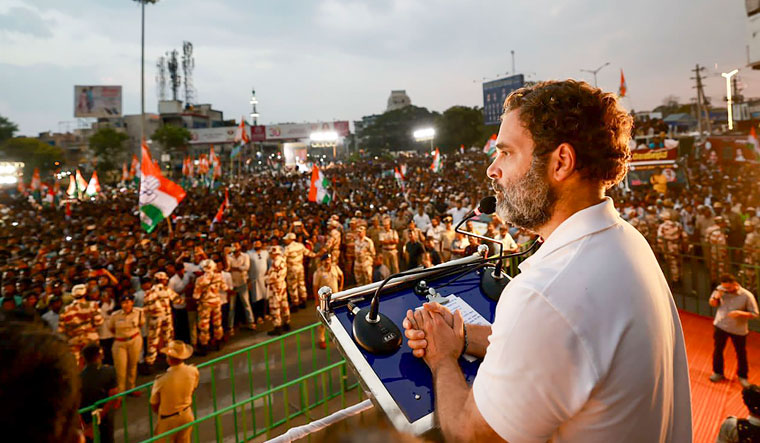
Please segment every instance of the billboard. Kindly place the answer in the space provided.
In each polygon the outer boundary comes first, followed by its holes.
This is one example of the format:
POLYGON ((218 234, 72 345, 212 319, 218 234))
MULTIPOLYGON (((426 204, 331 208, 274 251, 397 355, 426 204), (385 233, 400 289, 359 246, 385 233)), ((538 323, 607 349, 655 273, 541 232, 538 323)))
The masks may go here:
MULTIPOLYGON (((234 143, 236 134, 238 133, 238 126, 230 126, 228 127, 221 127, 203 128, 189 129, 191 135, 190 144, 213 144, 234 143)), ((246 132, 251 142, 259 142, 265 140, 265 126, 251 126, 246 124, 245 127, 246 132)))
POLYGON ((500 117, 502 113, 503 105, 508 95, 513 91, 524 86, 524 74, 518 74, 511 76, 483 83, 483 100, 484 120, 486 125, 495 125, 500 123, 500 117))
POLYGON ((74 116, 80 118, 87 118, 116 117, 122 115, 122 86, 104 86, 78 85, 74 87, 74 116))
POLYGON ((337 132, 339 136, 346 137, 349 133, 349 126, 348 121, 337 121, 333 122, 311 123, 291 123, 272 125, 266 125, 266 140, 275 140, 300 139, 309 138, 312 132, 317 132, 332 131, 337 132))

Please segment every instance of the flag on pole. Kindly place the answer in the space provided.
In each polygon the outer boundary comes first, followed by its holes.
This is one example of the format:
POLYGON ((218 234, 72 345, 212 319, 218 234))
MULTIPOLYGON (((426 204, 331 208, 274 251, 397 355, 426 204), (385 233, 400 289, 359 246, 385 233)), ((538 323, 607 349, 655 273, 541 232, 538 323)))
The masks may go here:
POLYGON ((228 191, 226 187, 224 191, 225 195, 225 196, 224 200, 220 206, 212 222, 212 230, 214 224, 222 221, 223 215, 226 210, 229 206, 229 205, 228 191))
POLYGON ((68 196, 73 198, 75 196, 76 192, 76 185, 74 177, 75 176, 69 175, 70 179, 70 181, 66 192, 68 196))
POLYGON ((441 161, 439 150, 437 147, 433 155, 433 162, 430 167, 431 170, 436 173, 440 172, 442 170, 442 166, 441 161))
POLYGON ((75 174, 76 176, 76 191, 79 192, 84 192, 87 188, 88 184, 83 177, 79 169, 77 169, 75 174))
POLYGON ((42 190, 41 189, 41 184, 39 168, 34 168, 33 175, 31 180, 30 189, 33 192, 42 190))
POLYGON ((463 144, 461 144, 460 147, 460 154, 462 154, 463 155, 465 151, 465 148, 463 144))
POLYGON ((245 117, 243 116, 237 130, 234 138, 234 142, 239 142, 242 144, 246 144, 250 142, 250 138, 246 130, 245 117))
POLYGON ((182 174, 183 176, 187 176, 189 175, 188 166, 188 158, 189 157, 185 156, 182 163, 182 174))
POLYGON ((87 186, 85 193, 87 196, 92 197, 98 194, 101 190, 96 170, 95 172, 94 170, 92 176, 87 186))
POLYGON ((760 142, 754 127, 752 125, 748 139, 749 144, 752 149, 755 156, 758 161, 760 161, 760 142))
POLYGON ((208 173, 209 169, 209 165, 208 158, 206 154, 201 154, 199 158, 199 164, 198 169, 199 175, 205 175, 208 173))
POLYGON ((404 183, 404 177, 397 167, 394 167, 394 176, 396 180, 398 185, 402 190, 403 191, 405 186, 404 183))
POLYGON ((234 146, 230 154, 230 159, 234 159, 235 158, 240 154, 243 144, 242 143, 234 146))
POLYGON ((23 181, 23 178, 19 178, 17 186, 17 191, 22 194, 26 195, 27 191, 25 185, 23 181))
POLYGON ((54 205, 55 201, 56 194, 55 191, 55 185, 47 185, 46 188, 46 192, 47 191, 44 197, 43 202, 47 205, 52 207, 54 205))
POLYGON ((619 97, 625 97, 627 92, 627 87, 624 75, 622 68, 621 67, 620 74, 620 82, 619 93, 619 97))
POLYGON ((489 158, 494 158, 496 155, 496 144, 497 134, 492 134, 492 135, 486 143, 483 149, 483 152, 488 154, 489 158))
POLYGON ((129 178, 132 179, 136 179, 139 173, 139 162, 137 156, 133 154, 129 172, 129 178))
POLYGON ((331 201, 331 196, 327 189, 329 182, 325 177, 322 171, 314 164, 312 168, 311 183, 309 194, 309 201, 326 204, 331 201))
POLYGON ((141 175, 139 199, 139 208, 142 227, 150 234, 162 220, 169 216, 186 195, 185 191, 178 185, 164 177, 160 169, 155 166, 150 154, 149 148, 143 142, 142 147, 141 175))
POLYGON ((401 164, 399 169, 405 181, 407 174, 407 165, 405 164, 401 164))
POLYGON ((212 169, 212 174, 213 178, 221 177, 221 162, 217 156, 216 157, 215 151, 212 144, 210 149, 209 160, 210 166, 212 169))
POLYGON ((188 156, 187 167, 188 165, 188 175, 192 177, 194 174, 194 161, 193 156, 188 156))
POLYGON ((124 162, 122 168, 122 172, 121 181, 125 183, 129 180, 129 171, 126 162, 124 162))

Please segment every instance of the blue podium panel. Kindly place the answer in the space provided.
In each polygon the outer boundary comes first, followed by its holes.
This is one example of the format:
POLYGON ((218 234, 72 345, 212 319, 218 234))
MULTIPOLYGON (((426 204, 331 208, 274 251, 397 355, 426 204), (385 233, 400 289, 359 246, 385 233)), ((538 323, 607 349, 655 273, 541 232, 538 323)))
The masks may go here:
MULTIPOLYGON (((370 353, 353 343, 353 317, 345 306, 334 310, 334 315, 351 339, 352 343, 338 343, 344 347, 353 347, 352 352, 346 354, 360 355, 353 351, 357 350, 380 381, 410 425, 427 416, 432 420, 431 414, 434 410, 434 390, 431 373, 424 361, 413 356, 404 336, 401 349, 390 355, 376 355, 370 353)), ((430 286, 436 288, 441 296, 458 295, 487 320, 493 323, 496 306, 496 302, 485 296, 479 288, 481 271, 473 271, 447 285, 443 286, 458 276, 454 275, 427 282, 430 286)), ((415 309, 428 300, 416 295, 412 288, 398 290, 381 296, 380 312, 387 316, 403 331, 402 322, 408 309, 415 309)), ((459 362, 468 384, 472 383, 482 360, 469 362, 460 357, 459 362)), ((352 362, 362 378, 362 372, 358 367, 363 366, 363 362, 352 362)), ((369 306, 369 301, 355 304, 360 308, 369 306)))

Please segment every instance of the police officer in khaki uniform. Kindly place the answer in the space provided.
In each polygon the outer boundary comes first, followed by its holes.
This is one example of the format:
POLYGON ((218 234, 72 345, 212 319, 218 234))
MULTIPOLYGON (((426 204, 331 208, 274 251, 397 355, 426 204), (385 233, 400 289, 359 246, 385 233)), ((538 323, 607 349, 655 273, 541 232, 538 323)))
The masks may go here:
POLYGON ((727 227, 727 223, 724 217, 717 215, 714 219, 714 224, 707 229, 705 234, 708 246, 709 258, 709 266, 711 282, 713 286, 717 284, 719 276, 728 271, 728 259, 727 238, 725 231, 727 227))
POLYGON ((686 244, 687 237, 681 224, 676 220, 677 214, 671 210, 665 210, 661 216, 665 221, 658 227, 657 238, 658 251, 662 253, 668 267, 670 280, 671 283, 676 284, 680 283, 682 272, 682 259, 681 255, 686 244))
MULTIPOLYGON (((318 292, 320 288, 326 286, 331 288, 333 294, 343 290, 344 276, 340 268, 333 263, 330 254, 325 254, 321 259, 319 268, 315 272, 313 278, 313 290, 315 299, 318 304, 318 292)), ((318 326, 319 348, 326 349, 325 335, 325 331, 323 326, 318 326)))
POLYGON ((353 266, 356 283, 359 286, 368 284, 372 282, 372 270, 374 258, 376 254, 373 242, 366 235, 366 228, 363 226, 358 226, 357 231, 358 238, 355 240, 354 251, 355 261, 353 266))
POLYGON ((291 232, 285 235, 284 240, 285 244, 284 253, 287 269, 286 275, 287 291, 290 297, 290 307, 291 311, 306 307, 307 297, 305 282, 304 256, 313 257, 317 256, 313 252, 309 251, 304 245, 296 240, 296 234, 291 232))
MULTIPOLYGON (((114 342, 112 346, 112 352, 118 387, 120 392, 134 388, 138 362, 143 345, 141 330, 145 323, 145 317, 142 308, 134 307, 134 295, 125 293, 120 300, 121 309, 114 312, 109 319, 107 326, 114 336, 114 342)), ((136 391, 134 395, 139 396, 142 392, 136 391)))
POLYGON ((147 317, 148 333, 146 352, 144 359, 146 365, 154 365, 157 356, 158 350, 174 339, 174 332, 171 311, 171 303, 175 302, 179 299, 179 295, 167 286, 168 282, 168 275, 164 272, 156 272, 154 276, 154 283, 145 295, 143 305, 147 317))
POLYGON ((345 265, 344 269, 347 276, 349 276, 349 280, 354 277, 354 264, 356 260, 356 255, 355 246, 358 236, 356 219, 353 218, 349 220, 349 226, 344 236, 345 252, 344 258, 345 260, 345 265))
POLYGON ((290 309, 288 301, 286 280, 287 272, 287 268, 285 260, 282 256, 282 250, 276 245, 270 249, 270 255, 272 258, 272 264, 266 274, 265 278, 268 289, 268 301, 274 329, 266 334, 272 336, 281 335, 283 331, 290 331, 290 309))
POLYGON ((340 255, 341 238, 340 223, 334 219, 330 219, 328 222, 328 226, 330 229, 327 241, 324 247, 324 251, 330 254, 332 258, 333 262, 337 264, 339 259, 340 255))
POLYGON ((82 284, 78 284, 72 287, 71 293, 75 300, 63 309, 59 317, 59 321, 58 332, 67 338, 72 353, 78 365, 82 367, 81 351, 87 344, 99 341, 98 328, 105 322, 97 303, 89 301, 84 298, 88 289, 82 284))
POLYGON ((389 269, 392 274, 399 273, 398 251, 397 247, 399 240, 396 230, 391 228, 391 221, 389 217, 383 218, 383 231, 379 233, 379 242, 382 247, 383 262, 389 269))
MULTIPOLYGON (((159 435, 193 421, 194 417, 192 409, 193 394, 199 383, 199 370, 193 365, 188 365, 183 362, 193 354, 193 347, 175 339, 166 347, 160 350, 165 355, 170 366, 166 373, 156 378, 152 388, 150 403, 153 410, 159 417, 155 428, 155 434, 159 435)), ((192 427, 187 427, 167 437, 165 441, 189 443, 191 439, 192 427)))

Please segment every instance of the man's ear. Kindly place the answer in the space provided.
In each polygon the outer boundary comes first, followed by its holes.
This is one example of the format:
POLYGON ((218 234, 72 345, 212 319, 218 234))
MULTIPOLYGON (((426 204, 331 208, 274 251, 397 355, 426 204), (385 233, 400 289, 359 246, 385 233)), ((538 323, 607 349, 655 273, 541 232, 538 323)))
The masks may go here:
POLYGON ((555 181, 560 182, 566 180, 575 172, 577 159, 574 147, 568 143, 562 143, 552 152, 550 161, 549 170, 550 177, 555 181))

